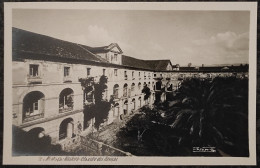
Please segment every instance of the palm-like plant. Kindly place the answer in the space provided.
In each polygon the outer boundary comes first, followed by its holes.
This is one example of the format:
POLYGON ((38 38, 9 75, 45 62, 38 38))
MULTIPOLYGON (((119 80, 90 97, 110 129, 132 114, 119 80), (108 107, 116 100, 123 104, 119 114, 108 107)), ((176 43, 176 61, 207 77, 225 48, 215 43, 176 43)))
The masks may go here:
POLYGON ((179 143, 193 146, 210 146, 217 147, 221 151, 230 155, 235 155, 242 156, 248 155, 248 119, 247 115, 248 101, 248 80, 244 79, 243 80, 234 78, 215 78, 211 83, 211 81, 192 78, 184 81, 179 91, 178 98, 180 103, 168 110, 168 123, 173 129, 180 130, 180 134, 179 143))

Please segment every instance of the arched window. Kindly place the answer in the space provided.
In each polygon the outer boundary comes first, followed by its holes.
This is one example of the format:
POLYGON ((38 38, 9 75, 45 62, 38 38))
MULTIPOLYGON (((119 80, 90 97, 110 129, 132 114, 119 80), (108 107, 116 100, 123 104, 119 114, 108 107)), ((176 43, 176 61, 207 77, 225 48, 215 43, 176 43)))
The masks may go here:
POLYGON ((115 99, 116 99, 120 98, 118 96, 119 85, 117 84, 115 84, 113 88, 113 94, 115 99))
POLYGON ((134 92, 135 90, 135 83, 132 83, 131 88, 131 92, 134 92))
POLYGON ((138 90, 141 90, 141 83, 139 81, 138 86, 138 90))
POLYGON ((147 87, 150 88, 150 83, 149 81, 147 87))
POLYGON ((132 99, 132 110, 136 110, 136 104, 135 99, 132 99))
POLYGON ((34 91, 29 93, 24 97, 23 102, 23 120, 24 122, 34 120, 40 118, 42 118, 44 114, 44 97, 45 97, 43 93, 39 91, 34 91))
POLYGON ((45 136, 45 132, 44 128, 40 127, 36 127, 34 128, 33 128, 29 131, 27 133, 28 138, 36 139, 41 138, 45 136))
POLYGON ((73 99, 73 95, 74 93, 72 89, 68 88, 67 88, 63 90, 62 90, 59 96, 59 112, 65 112, 73 110, 73 104, 74 106, 73 102, 74 104, 73 99))
POLYGON ((128 112, 128 101, 127 99, 124 103, 123 110, 125 116, 128 112))
POLYGON ((66 118, 68 119, 64 119, 61 123, 59 129, 59 140, 60 140, 64 139, 68 137, 69 138, 71 138, 75 136, 74 133, 74 126, 73 119, 71 118, 66 118))
POLYGON ((123 89, 123 97, 127 97, 127 89, 128 85, 126 84, 124 84, 123 89))
POLYGON ((93 90, 94 90, 93 86, 87 86, 84 91, 84 103, 93 103, 93 90))
POLYGON ((139 104, 138 105, 140 108, 142 105, 142 100, 140 96, 138 99, 139 104))
POLYGON ((156 82, 156 90, 161 90, 161 82, 156 82))

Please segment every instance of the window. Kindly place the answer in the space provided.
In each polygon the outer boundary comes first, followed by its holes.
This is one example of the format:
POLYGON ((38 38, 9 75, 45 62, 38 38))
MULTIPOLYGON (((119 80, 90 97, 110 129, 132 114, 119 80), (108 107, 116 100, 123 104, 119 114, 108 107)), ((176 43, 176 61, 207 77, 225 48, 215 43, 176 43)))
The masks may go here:
POLYGON ((72 89, 68 88, 67 88, 63 90, 62 90, 59 96, 59 112, 65 112, 69 111, 73 109, 73 103, 74 105, 73 99, 73 95, 74 93, 72 89))
POLYGON ((117 54, 114 54, 114 58, 116 62, 117 60, 117 54))
POLYGON ((34 91, 29 93, 24 97, 23 102, 23 122, 25 122, 37 119, 43 117, 44 109, 44 96, 41 92, 37 91, 34 91))
POLYGON ((141 83, 139 81, 138 85, 138 89, 141 90, 141 83))
POLYGON ((117 69, 114 69, 114 75, 117 76, 117 69))
POLYGON ((105 77, 106 73, 106 69, 103 69, 103 74, 105 77))
POLYGON ((127 71, 124 71, 124 75, 126 81, 127 79, 127 71))
POLYGON ((132 78, 134 78, 134 71, 132 71, 132 78))
POLYGON ((89 77, 91 73, 91 68, 87 68, 87 77, 89 77))
POLYGON ((34 111, 38 111, 38 101, 34 103, 33 102, 33 107, 34 111))
POLYGON ((127 97, 127 89, 128 85, 126 83, 123 88, 123 97, 127 97))
POLYGON ((156 74, 154 74, 154 77, 156 77, 156 74))
POLYGON ((39 65, 31 64, 30 67, 30 76, 36 77, 37 75, 38 77, 38 73, 39 65))
POLYGON ((70 75, 70 67, 64 67, 64 77, 65 77, 70 75))
POLYGON ((139 78, 141 76, 141 72, 139 72, 139 78))
POLYGON ((114 84, 113 90, 113 94, 115 99, 118 99, 118 95, 119 85, 117 83, 115 86, 114 84))

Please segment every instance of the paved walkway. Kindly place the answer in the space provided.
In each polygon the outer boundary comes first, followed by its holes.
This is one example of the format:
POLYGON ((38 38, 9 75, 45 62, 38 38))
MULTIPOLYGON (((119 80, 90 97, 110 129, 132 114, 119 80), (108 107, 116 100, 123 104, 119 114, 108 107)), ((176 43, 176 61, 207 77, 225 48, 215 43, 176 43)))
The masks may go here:
POLYGON ((133 112, 135 113, 129 114, 129 115, 124 117, 124 119, 117 122, 113 122, 112 124, 105 126, 98 131, 94 133, 93 134, 93 138, 106 144, 112 145, 112 147, 114 143, 116 143, 117 138, 116 134, 119 132, 120 128, 124 127, 125 125, 134 115, 139 113, 139 110, 137 110, 133 112))

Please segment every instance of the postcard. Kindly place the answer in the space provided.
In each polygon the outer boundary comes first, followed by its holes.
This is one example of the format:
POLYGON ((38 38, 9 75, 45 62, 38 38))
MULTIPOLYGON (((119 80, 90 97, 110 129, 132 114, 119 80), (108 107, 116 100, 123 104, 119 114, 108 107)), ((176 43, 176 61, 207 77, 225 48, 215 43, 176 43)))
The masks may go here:
POLYGON ((86 2, 16 2, 4 4, 5 29, 4 68, 4 141, 3 164, 42 165, 256 165, 256 56, 257 2, 251 2, 141 2, 136 3, 86 2))

